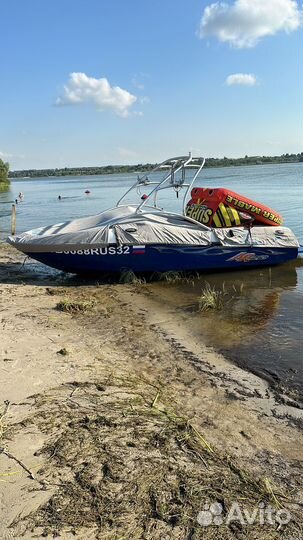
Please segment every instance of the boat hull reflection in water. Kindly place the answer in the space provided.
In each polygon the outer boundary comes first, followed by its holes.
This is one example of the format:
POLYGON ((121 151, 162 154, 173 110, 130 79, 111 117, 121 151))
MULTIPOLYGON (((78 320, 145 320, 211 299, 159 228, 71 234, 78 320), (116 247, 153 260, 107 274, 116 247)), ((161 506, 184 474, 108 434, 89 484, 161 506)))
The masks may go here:
POLYGON ((298 287, 303 271, 303 259, 298 259, 283 266, 268 268, 252 269, 246 272, 239 271, 235 272, 204 274, 168 287, 165 282, 153 283, 149 285, 154 297, 162 306, 166 306, 168 325, 170 316, 173 325, 176 312, 186 319, 186 326, 192 335, 193 342, 201 341, 221 352, 227 358, 267 379, 281 391, 291 389, 296 397, 303 399, 303 379, 302 346, 303 325, 302 312, 303 291, 298 287), (219 293, 221 301, 219 308, 200 311, 199 300, 206 287, 219 293))

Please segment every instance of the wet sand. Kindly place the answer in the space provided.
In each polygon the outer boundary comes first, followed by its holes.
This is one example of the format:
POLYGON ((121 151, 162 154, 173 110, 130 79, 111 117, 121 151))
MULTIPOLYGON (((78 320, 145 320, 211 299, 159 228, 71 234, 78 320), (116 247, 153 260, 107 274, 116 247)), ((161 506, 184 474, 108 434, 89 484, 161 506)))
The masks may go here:
POLYGON ((37 538, 62 534, 62 538, 145 538, 149 540, 184 538, 298 538, 302 528, 300 506, 303 502, 302 476, 302 410, 290 399, 276 395, 265 381, 233 364, 194 337, 186 324, 186 316, 178 313, 173 317, 167 305, 154 298, 151 289, 143 285, 102 284, 66 279, 30 262, 22 266, 23 257, 7 246, 0 245, 0 355, 2 412, 0 416, 0 538, 37 538), (222 527, 219 534, 216 528, 202 528, 196 521, 197 510, 202 510, 205 503, 221 501, 224 512, 235 499, 245 498, 251 502, 275 502, 288 507, 295 518, 291 526, 278 530, 272 526, 265 529, 222 527), (194 494, 198 479, 203 488, 194 504, 194 494), (192 495, 183 498, 184 484, 192 495), (165 506, 161 497, 166 492, 165 506), (259 479, 257 488, 252 479, 259 479))

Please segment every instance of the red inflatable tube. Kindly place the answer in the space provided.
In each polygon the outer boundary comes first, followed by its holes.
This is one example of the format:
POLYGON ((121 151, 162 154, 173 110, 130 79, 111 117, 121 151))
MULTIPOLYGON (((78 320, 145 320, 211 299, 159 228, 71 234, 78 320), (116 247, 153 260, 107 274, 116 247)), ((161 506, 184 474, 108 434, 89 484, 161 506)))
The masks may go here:
POLYGON ((191 199, 188 203, 186 209, 186 215, 203 223, 217 227, 236 226, 241 225, 243 213, 254 218, 254 224, 276 226, 283 224, 283 220, 282 216, 270 208, 258 202, 254 201, 228 189, 222 188, 201 188, 197 187, 192 189, 191 194, 191 199))

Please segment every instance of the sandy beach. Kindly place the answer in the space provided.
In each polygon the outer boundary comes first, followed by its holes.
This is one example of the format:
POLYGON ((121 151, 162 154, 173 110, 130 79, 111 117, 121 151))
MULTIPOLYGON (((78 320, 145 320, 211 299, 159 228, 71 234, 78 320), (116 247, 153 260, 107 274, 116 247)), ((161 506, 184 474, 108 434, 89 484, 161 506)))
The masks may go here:
POLYGON ((154 296, 150 286, 135 284, 83 282, 49 273, 28 260, 23 266, 23 257, 3 243, 0 247, 0 357, 1 379, 0 428, 0 539, 54 537, 83 539, 156 540, 181 539, 303 539, 302 442, 302 409, 291 398, 276 395, 265 380, 236 366, 195 338, 186 322, 186 314, 172 314, 166 304, 154 296), (273 513, 288 511, 290 520, 269 520, 257 518, 250 524, 227 519, 235 503, 252 511, 271 507, 273 513))

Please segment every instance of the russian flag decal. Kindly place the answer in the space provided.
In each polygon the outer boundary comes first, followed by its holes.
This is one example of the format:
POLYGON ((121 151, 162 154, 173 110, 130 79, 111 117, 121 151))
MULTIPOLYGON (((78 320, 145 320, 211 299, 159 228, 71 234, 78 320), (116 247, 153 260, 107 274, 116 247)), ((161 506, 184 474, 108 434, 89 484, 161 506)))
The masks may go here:
POLYGON ((145 254, 145 245, 141 245, 137 246, 133 246, 132 250, 132 254, 135 255, 140 255, 145 254))

